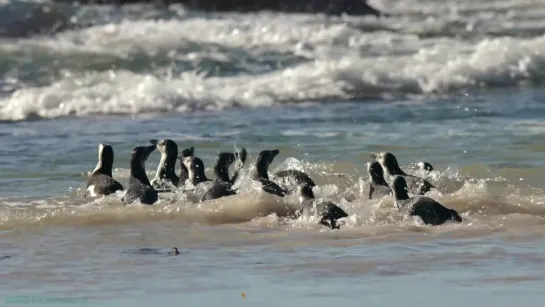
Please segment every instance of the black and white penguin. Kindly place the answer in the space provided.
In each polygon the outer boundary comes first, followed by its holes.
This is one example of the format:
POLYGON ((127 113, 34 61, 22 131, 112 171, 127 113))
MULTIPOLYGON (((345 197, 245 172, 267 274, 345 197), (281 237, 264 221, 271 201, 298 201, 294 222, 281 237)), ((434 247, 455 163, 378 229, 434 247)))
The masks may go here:
POLYGON ((180 168, 179 185, 177 186, 183 186, 188 183, 189 173, 187 167, 184 165, 183 160, 186 157, 194 156, 194 147, 191 147, 186 149, 182 150, 182 152, 178 157, 180 161, 180 168))
POLYGON ((107 144, 99 144, 98 149, 98 162, 87 183, 85 195, 83 196, 90 196, 92 197, 102 195, 109 195, 118 191, 124 191, 123 186, 119 182, 112 178, 112 171, 114 156, 113 148, 107 144))
POLYGON ((372 199, 373 195, 377 196, 376 199, 387 195, 391 195, 392 193, 391 189, 384 178, 384 172, 382 167, 378 161, 367 162, 367 170, 369 177, 370 184, 369 185, 369 198, 367 199, 372 199))
POLYGON ((169 251, 168 255, 178 255, 180 254, 177 248, 178 247, 171 247, 173 248, 169 251))
POLYGON ((221 152, 218 156, 215 162, 214 168, 214 172, 215 178, 213 183, 206 193, 202 196, 201 201, 210 200, 220 198, 226 196, 235 195, 236 193, 233 189, 233 184, 229 175, 229 168, 235 160, 235 154, 227 152, 221 152))
POLYGON ((419 216, 425 224, 440 225, 450 220, 458 222, 462 222, 462 219, 459 214, 455 210, 447 208, 433 199, 426 196, 419 196, 409 197, 407 185, 405 178, 401 176, 397 175, 393 177, 392 184, 393 199, 400 212, 413 216, 419 216))
POLYGON ((252 180, 259 181, 262 185, 262 190, 270 194, 276 195, 282 197, 284 197, 287 193, 287 191, 274 182, 269 179, 268 173, 268 169, 270 165, 274 159, 279 153, 278 148, 273 150, 264 150, 260 152, 257 158, 255 164, 255 168, 251 171, 250 177, 252 180))
POLYGON ((156 149, 156 145, 150 146, 139 146, 134 148, 131 154, 130 165, 130 173, 128 189, 123 199, 124 204, 129 204, 137 200, 144 204, 150 205, 154 203, 158 200, 158 193, 151 185, 145 171, 145 163, 152 152, 156 149))
POLYGON ((290 193, 296 191, 298 187, 302 185, 312 187, 316 186, 315 182, 304 172, 297 170, 291 169, 280 171, 273 174, 273 178, 278 180, 277 183, 284 189, 290 193))
POLYGON ((426 180, 422 178, 407 174, 400 168, 398 162, 396 158, 392 153, 388 152, 383 152, 381 153, 372 153, 371 156, 379 161, 381 165, 386 171, 390 177, 396 176, 396 175, 404 177, 407 183, 409 188, 409 192, 416 195, 422 195, 428 192, 433 188, 435 188, 431 183, 426 180))
POLYGON ((150 143, 155 145, 158 150, 161 154, 161 159, 154 179, 152 179, 151 184, 155 189, 160 190, 171 190, 179 185, 180 179, 176 174, 175 171, 176 162, 178 158, 178 148, 177 144, 173 141, 169 139, 165 139, 161 140, 151 139, 150 143))
POLYGON ((195 187, 200 184, 206 182, 212 181, 206 177, 205 171, 205 167, 203 162, 200 158, 193 156, 184 157, 182 162, 186 167, 188 171, 188 182, 195 187))
POLYGON ((299 194, 299 199, 302 207, 296 214, 297 217, 304 216, 310 216, 315 215, 321 218, 320 220, 320 224, 330 227, 332 229, 338 229, 337 220, 349 216, 346 212, 336 205, 331 202, 322 200, 316 199, 311 186, 300 185, 298 190, 299 194))
POLYGON ((189 156, 184 158, 182 163, 185 165, 188 171, 188 179, 186 184, 183 189, 183 192, 186 196, 189 201, 194 203, 202 201, 203 197, 206 193, 213 185, 214 182, 206 177, 205 171, 205 167, 203 161, 199 158, 195 156, 189 156))
POLYGON ((430 172, 434 170, 433 166, 428 162, 422 161, 417 163, 416 162, 416 167, 418 167, 418 169, 428 171, 426 172, 430 172))

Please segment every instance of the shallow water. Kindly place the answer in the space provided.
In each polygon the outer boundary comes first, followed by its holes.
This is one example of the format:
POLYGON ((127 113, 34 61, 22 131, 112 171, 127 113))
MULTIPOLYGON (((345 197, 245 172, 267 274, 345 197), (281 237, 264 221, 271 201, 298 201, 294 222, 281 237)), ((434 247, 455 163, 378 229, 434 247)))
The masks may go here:
MULTIPOLYGON (((0 274, 0 306, 33 302, 53 305, 110 306, 143 306, 166 304, 220 306, 242 304, 265 306, 393 305, 492 306, 541 306, 544 299, 545 169, 541 140, 545 135, 545 92, 542 83, 545 5, 536 1, 430 2, 416 1, 375 3, 399 15, 387 21, 353 17, 331 18, 318 15, 256 14, 203 14, 172 8, 169 13, 133 8, 79 9, 79 19, 93 19, 100 10, 108 13, 93 27, 34 38, 3 39, 0 48, 0 274), (205 161, 208 176, 217 153, 244 147, 250 152, 239 195, 199 204, 188 203, 182 194, 165 193, 154 206, 120 205, 120 194, 96 198, 82 197, 88 175, 96 165, 98 143, 110 143, 115 150, 114 177, 127 185, 130 150, 153 139, 171 138, 183 149, 194 145, 197 155, 205 161), (390 197, 368 200, 366 166, 371 152, 392 151, 406 171, 426 177, 439 188, 428 195, 462 214, 463 223, 430 227, 397 214, 390 197), (312 219, 292 220, 285 215, 298 207, 297 196, 279 198, 260 193, 246 178, 259 150, 279 148, 280 152, 269 171, 293 168, 305 170, 317 182, 316 195, 339 204, 349 215, 340 230, 327 230, 312 219), (412 169, 412 162, 429 161, 436 170, 428 174, 412 169), (181 251, 179 256, 167 255, 173 245, 181 251)), ((153 179, 160 155, 156 150, 146 164, 148 176, 153 179)))

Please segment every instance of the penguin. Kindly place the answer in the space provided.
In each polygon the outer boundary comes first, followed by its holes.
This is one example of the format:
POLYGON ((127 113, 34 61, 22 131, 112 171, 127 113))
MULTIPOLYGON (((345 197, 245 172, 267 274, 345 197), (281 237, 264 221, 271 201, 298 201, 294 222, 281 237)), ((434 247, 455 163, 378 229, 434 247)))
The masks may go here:
POLYGON ((302 207, 296 214, 297 217, 303 216, 314 215, 321 217, 320 224, 330 227, 332 229, 337 229, 341 228, 337 224, 337 220, 349 216, 346 212, 332 202, 316 199, 313 192, 312 187, 305 185, 300 185, 298 189, 300 202, 302 207))
POLYGON ((397 175, 393 177, 392 184, 393 199, 397 208, 403 213, 405 213, 411 216, 419 216, 425 224, 436 225, 440 225, 450 220, 458 222, 462 222, 462 219, 456 210, 447 208, 438 202, 431 198, 426 196, 419 196, 409 197, 407 185, 405 178, 402 176, 397 175))
POLYGON ((167 191, 172 189, 172 187, 177 187, 181 179, 176 175, 175 170, 176 163, 178 158, 178 148, 177 144, 173 140, 168 139, 159 140, 153 139, 149 142, 155 146, 161 154, 161 159, 154 179, 152 179, 151 184, 156 190, 162 190, 167 191))
POLYGON ((215 162, 214 169, 215 180, 214 180, 213 184, 203 196, 202 195, 201 201, 210 200, 220 198, 226 196, 235 195, 236 193, 233 189, 233 183, 229 177, 229 168, 235 160, 235 154, 228 152, 221 152, 218 156, 215 162))
POLYGON ((434 170, 433 166, 428 162, 422 161, 415 164, 420 170, 424 170, 428 172, 428 173, 434 170))
POLYGON ((384 178, 384 172, 382 167, 378 161, 367 162, 367 171, 370 179, 369 190, 369 199, 373 199, 372 198, 376 191, 379 195, 377 196, 380 197, 387 195, 391 195, 392 193, 390 186, 387 183, 384 178))
POLYGON ((130 170, 129 185, 126 193, 122 200, 125 204, 129 204, 137 200, 144 204, 151 205, 158 200, 158 193, 151 185, 145 171, 145 163, 152 152, 156 149, 156 145, 150 146, 139 146, 134 148, 131 154, 130 165, 130 170))
POLYGON ((182 162, 188 170, 188 182, 190 183, 195 187, 201 183, 206 182, 212 181, 206 177, 204 163, 200 158, 193 156, 184 157, 182 162))
POLYGON ((184 165, 183 160, 186 157, 194 156, 194 147, 183 149, 182 152, 178 157, 180 161, 180 166, 179 187, 186 185, 188 181, 189 175, 188 168, 184 165))
POLYGON ((280 197, 284 197, 287 193, 287 191, 274 182, 269 180, 268 173, 268 169, 270 165, 274 159, 279 153, 278 148, 273 150, 264 150, 260 152, 256 160, 254 170, 251 172, 250 177, 253 180, 260 182, 262 185, 262 190, 266 192, 280 197))
POLYGON ((112 170, 114 158, 114 152, 112 147, 107 144, 99 144, 98 149, 98 162, 87 183, 84 196, 89 196, 93 197, 101 195, 109 195, 114 193, 117 191, 124 191, 124 186, 112 178, 112 170))
POLYGON ((409 192, 416 195, 423 195, 431 190, 431 189, 436 187, 426 180, 422 178, 407 174, 400 168, 396 158, 392 153, 388 152, 384 152, 380 153, 372 153, 370 157, 377 159, 381 165, 391 178, 396 175, 403 176, 407 182, 409 188, 409 192))

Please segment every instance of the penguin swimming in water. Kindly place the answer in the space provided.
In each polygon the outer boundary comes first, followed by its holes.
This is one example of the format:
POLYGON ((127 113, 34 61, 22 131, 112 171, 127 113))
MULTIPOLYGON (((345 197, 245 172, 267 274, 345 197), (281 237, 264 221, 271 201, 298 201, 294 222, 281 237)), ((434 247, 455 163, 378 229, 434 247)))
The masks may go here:
POLYGON ((218 155, 214 167, 214 171, 215 179, 212 186, 202 197, 201 200, 202 201, 210 200, 220 198, 226 196, 234 195, 237 193, 232 189, 233 184, 229 176, 229 168, 235 160, 235 154, 227 152, 223 152, 218 155))
POLYGON ((428 173, 434 170, 433 166, 428 162, 422 161, 415 164, 420 170, 424 170, 428 172, 428 173))
POLYGON ((270 194, 276 195, 282 197, 284 197, 288 192, 282 188, 277 184, 269 179, 268 174, 268 169, 270 165, 274 159, 279 153, 278 148, 273 150, 264 150, 260 152, 256 160, 255 164, 255 168, 250 175, 251 180, 259 181, 262 185, 262 190, 270 194))
POLYGON ((161 140, 151 139, 150 143, 155 145, 158 150, 161 154, 161 158, 156 174, 155 178, 151 182, 151 184, 155 189, 168 191, 172 189, 173 187, 177 187, 181 179, 176 175, 175 170, 176 162, 178 158, 178 148, 177 144, 173 141, 169 139, 165 139, 161 140))
POLYGON ((321 218, 319 223, 332 229, 339 229, 339 226, 337 224, 337 220, 348 216, 346 212, 336 205, 331 202, 327 201, 321 200, 316 199, 311 186, 300 185, 298 191, 300 196, 299 197, 302 207, 296 214, 297 217, 303 216, 309 216, 316 215, 321 218))
POLYGON ((179 255, 180 253, 177 248, 178 247, 171 247, 173 248, 169 251, 168 255, 179 255))
POLYGON ((273 178, 277 178, 281 180, 277 183, 284 189, 290 193, 297 190, 297 187, 303 185, 311 187, 315 187, 316 185, 314 181, 305 173, 301 171, 293 169, 289 169, 287 170, 279 171, 273 174, 273 178))
POLYGON ((194 156, 194 147, 191 147, 186 149, 182 150, 182 152, 178 157, 180 161, 180 166, 179 187, 186 185, 188 181, 189 176, 189 172, 187 168, 183 162, 183 159, 186 157, 194 156))
POLYGON ((436 188, 431 183, 426 180, 422 178, 407 174, 400 168, 398 162, 396 158, 392 153, 388 152, 384 152, 380 153, 372 153, 370 157, 377 159, 380 163, 383 168, 387 172, 390 177, 396 176, 396 175, 404 177, 407 183, 409 188, 409 192, 416 195, 422 195, 428 192, 433 188, 436 188))
POLYGON ((122 200, 125 204, 129 204, 137 200, 144 204, 150 205, 154 203, 158 200, 158 193, 151 185, 145 171, 145 163, 152 152, 156 149, 156 145, 150 146, 139 146, 134 148, 131 154, 130 165, 130 170, 129 185, 126 193, 122 200))
POLYGON ((462 222, 462 219, 455 210, 447 208, 433 199, 426 196, 419 196, 409 197, 407 192, 408 190, 406 181, 404 177, 397 175, 392 179, 392 185, 393 199, 398 209, 402 212, 412 216, 419 216, 425 224, 440 225, 450 220, 458 222, 462 222))
POLYGON ((90 196, 109 195, 114 193, 117 191, 123 191, 124 187, 112 177, 112 171, 114 156, 113 148, 107 144, 99 144, 98 149, 98 162, 87 183, 86 190, 84 196, 90 196))
POLYGON ((384 178, 384 172, 382 167, 378 161, 367 162, 367 170, 369 177, 370 182, 369 187, 369 198, 367 199, 372 199, 373 195, 377 192, 379 198, 387 195, 391 195, 392 193, 390 186, 388 185, 384 178))

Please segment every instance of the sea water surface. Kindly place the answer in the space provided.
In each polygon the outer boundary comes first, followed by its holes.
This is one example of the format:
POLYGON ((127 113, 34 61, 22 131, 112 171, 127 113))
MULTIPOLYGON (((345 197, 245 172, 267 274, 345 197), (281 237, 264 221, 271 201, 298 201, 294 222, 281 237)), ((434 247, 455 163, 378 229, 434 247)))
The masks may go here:
MULTIPOLYGON (((543 82, 545 59, 545 4, 537 1, 431 1, 411 0, 370 2, 393 14, 389 19, 301 14, 207 14, 172 5, 167 11, 147 6, 111 7, 50 7, 77 21, 90 26, 39 36, 0 38, 0 306, 30 303, 58 306, 148 306, 152 304, 190 306, 333 306, 460 306, 541 306, 545 298, 545 160, 545 89, 543 82), (127 185, 131 149, 162 137, 174 140, 181 149, 193 146, 212 177, 212 163, 219 152, 247 148, 249 155, 237 196, 194 204, 178 193, 164 194, 154 206, 120 204, 121 194, 95 198, 83 197, 87 177, 96 165, 98 143, 110 143, 115 151, 114 178, 127 185), (398 215, 390 197, 368 200, 366 164, 377 150, 394 152, 405 171, 425 177, 439 188, 428 195, 460 213, 465 221, 432 227, 398 215), (246 178, 260 150, 280 149, 269 173, 290 167, 306 171, 317 183, 316 196, 335 202, 349 214, 340 230, 328 230, 311 219, 287 219, 287 209, 298 207, 297 195, 280 198, 263 194, 246 178), (413 169, 413 162, 429 161, 436 169, 429 174, 413 169), (179 256, 167 255, 172 246, 180 250, 179 256)), ((153 179, 160 156, 156 150, 146 164, 148 176, 153 179)), ((18 8, 15 0, 4 5, 18 8)))

